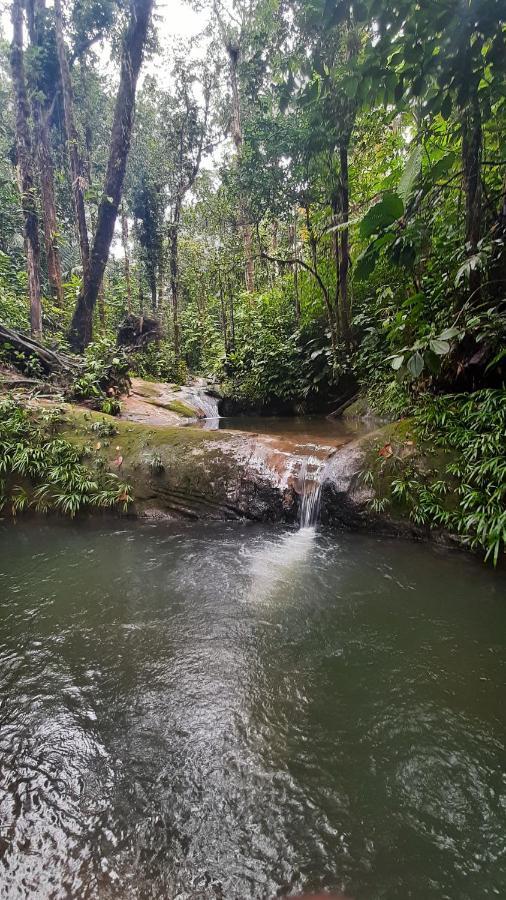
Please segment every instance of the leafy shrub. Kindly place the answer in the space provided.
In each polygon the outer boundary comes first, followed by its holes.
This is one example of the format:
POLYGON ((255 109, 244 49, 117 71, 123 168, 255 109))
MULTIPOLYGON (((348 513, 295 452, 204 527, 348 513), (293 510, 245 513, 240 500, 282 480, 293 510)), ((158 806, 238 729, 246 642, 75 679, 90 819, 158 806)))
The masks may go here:
POLYGON ((188 370, 184 361, 176 359, 173 348, 168 341, 163 341, 158 344, 154 342, 150 343, 142 350, 137 351, 131 358, 130 367, 132 374, 145 379, 151 379, 156 381, 185 384, 188 376, 188 370))
POLYGON ((107 338, 102 338, 89 344, 85 352, 85 361, 84 366, 72 387, 72 399, 91 401, 93 406, 110 415, 116 415, 120 410, 120 405, 117 398, 122 393, 126 391, 129 385, 128 373, 130 362, 125 353, 107 338))
POLYGON ((373 509, 384 509, 393 501, 405 506, 413 523, 418 525, 437 526, 462 537, 470 548, 484 550, 486 560, 492 559, 495 565, 506 546, 506 390, 485 389, 469 395, 448 395, 425 399, 417 408, 413 421, 413 429, 423 453, 416 448, 405 455, 403 446, 395 447, 390 443, 381 448, 373 468, 363 474, 363 481, 376 488, 377 494, 373 509), (429 465, 432 457, 435 465, 429 465))
POLYGON ((255 403, 267 403, 273 400, 285 401, 302 395, 304 384, 301 366, 301 355, 299 343, 299 333, 293 331, 293 312, 283 291, 278 287, 249 299, 249 304, 242 304, 237 313, 235 326, 236 346, 228 355, 224 364, 224 373, 227 380, 227 391, 232 396, 255 403))
POLYGON ((61 413, 57 410, 36 413, 14 400, 5 400, 0 405, 0 509, 9 503, 14 515, 29 508, 44 513, 53 510, 73 517, 80 510, 86 507, 99 508, 111 508, 120 503, 125 510, 131 499, 130 488, 111 473, 93 473, 81 462, 85 451, 80 451, 57 435, 57 427, 61 419, 61 413))
POLYGON ((29 326, 29 309, 27 285, 27 277, 23 260, 8 255, 0 250, 0 319, 14 329, 26 330, 29 326))

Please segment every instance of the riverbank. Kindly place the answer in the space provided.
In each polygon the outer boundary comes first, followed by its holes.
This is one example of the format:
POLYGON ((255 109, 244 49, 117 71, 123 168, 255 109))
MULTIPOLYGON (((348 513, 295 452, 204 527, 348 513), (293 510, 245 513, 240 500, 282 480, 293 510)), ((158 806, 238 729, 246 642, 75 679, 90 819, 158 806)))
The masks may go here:
MULTIPOLYGON (((124 400, 121 416, 113 417, 83 407, 34 398, 27 401, 42 443, 45 432, 66 442, 75 452, 92 479, 112 477, 129 487, 122 490, 108 483, 109 506, 117 495, 130 516, 145 518, 233 519, 293 523, 299 520, 305 492, 317 485, 320 522, 331 527, 348 527, 374 533, 434 541, 449 546, 473 547, 473 533, 462 529, 456 513, 459 488, 453 472, 458 457, 452 447, 436 446, 422 436, 418 421, 408 419, 386 424, 374 418, 362 403, 351 409, 338 423, 325 420, 266 420, 269 433, 253 432, 247 418, 232 420, 230 429, 217 428, 223 421, 202 418, 207 401, 217 411, 216 398, 206 396, 205 386, 193 384, 181 391, 184 400, 176 402, 178 387, 135 379, 131 394, 124 400)), ((33 494, 41 487, 13 474, 9 491, 25 491, 15 512, 34 505, 33 494)), ((84 493, 74 510, 88 505, 84 493)), ((3 512, 8 515, 10 504, 7 497, 3 512)), ((475 549, 482 549, 484 543, 474 542, 475 549)), ((99 489, 95 506, 102 503, 99 489)), ((262 427, 262 420, 255 420, 255 426, 262 427)))

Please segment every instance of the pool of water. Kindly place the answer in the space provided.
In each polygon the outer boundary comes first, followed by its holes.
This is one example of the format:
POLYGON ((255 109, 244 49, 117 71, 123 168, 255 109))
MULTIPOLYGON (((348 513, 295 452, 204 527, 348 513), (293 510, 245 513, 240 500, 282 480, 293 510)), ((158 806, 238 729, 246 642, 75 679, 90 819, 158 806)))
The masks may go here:
POLYGON ((254 525, 145 525, 104 521, 92 524, 20 523, 0 530, 0 897, 5 898, 271 898, 308 891, 337 890, 356 900, 469 900, 506 896, 506 796, 504 774, 506 726, 506 578, 461 555, 448 555, 424 546, 360 536, 271 529, 254 525))
POLYGON ((294 446, 316 446, 328 444, 330 447, 339 446, 364 434, 376 427, 373 421, 337 418, 333 419, 317 415, 285 417, 250 416, 222 417, 199 420, 200 426, 210 430, 222 429, 271 436, 294 446))

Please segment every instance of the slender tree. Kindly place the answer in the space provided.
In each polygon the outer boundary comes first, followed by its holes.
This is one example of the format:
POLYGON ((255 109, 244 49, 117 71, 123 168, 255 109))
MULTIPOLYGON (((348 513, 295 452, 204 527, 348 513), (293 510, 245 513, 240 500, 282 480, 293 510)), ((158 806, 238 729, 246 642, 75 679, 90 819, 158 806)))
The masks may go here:
POLYGON ((127 311, 129 315, 132 313, 132 294, 130 268, 129 243, 129 233, 127 216, 124 204, 122 204, 121 209, 122 244, 123 245, 124 261, 124 270, 127 293, 127 311))
POLYGON ((61 0, 54 0, 55 28, 57 49, 60 71, 63 99, 64 115, 71 174, 73 201, 79 242, 84 284, 86 285, 89 279, 90 251, 84 199, 86 187, 86 180, 84 168, 79 149, 78 133, 75 121, 73 93, 69 66, 63 31, 63 17, 61 0))
POLYGON ((145 41, 154 0, 132 0, 131 18, 123 43, 120 80, 115 108, 104 188, 98 211, 97 225, 92 248, 89 276, 84 282, 78 298, 71 325, 70 340, 73 347, 82 350, 92 339, 93 312, 106 266, 121 197, 131 137, 137 80, 141 66, 145 41))
MULTIPOLYGON (((31 103, 34 126, 43 221, 45 249, 46 253, 48 277, 54 299, 61 306, 63 302, 63 293, 60 255, 58 241, 58 227, 54 183, 54 171, 50 140, 48 119, 53 105, 48 103, 40 79, 36 78, 32 91, 31 103)), ((30 42, 36 54, 40 54, 44 47, 43 19, 45 14, 45 0, 27 0, 26 5, 30 42)))
MULTIPOLYGON (((239 65, 245 39, 245 24, 247 19, 252 13, 252 7, 251 2, 243 11, 243 16, 240 21, 234 20, 226 23, 224 12, 220 0, 214 0, 214 10, 219 26, 221 36, 228 60, 231 95, 231 133, 238 158, 240 158, 243 148, 244 142, 239 81, 239 65)), ((244 197, 240 194, 238 200, 238 222, 243 242, 245 262, 245 278, 246 288, 249 293, 253 292, 255 288, 252 226, 248 220, 247 205, 244 197)))
POLYGON ((10 61, 16 109, 16 138, 19 176, 24 223, 24 232, 26 249, 31 331, 33 336, 38 337, 42 332, 42 321, 40 275, 40 251, 38 231, 38 220, 32 162, 32 146, 29 122, 29 109, 26 85, 23 45, 23 13, 21 0, 13 0, 11 10, 13 33, 10 57, 10 61))

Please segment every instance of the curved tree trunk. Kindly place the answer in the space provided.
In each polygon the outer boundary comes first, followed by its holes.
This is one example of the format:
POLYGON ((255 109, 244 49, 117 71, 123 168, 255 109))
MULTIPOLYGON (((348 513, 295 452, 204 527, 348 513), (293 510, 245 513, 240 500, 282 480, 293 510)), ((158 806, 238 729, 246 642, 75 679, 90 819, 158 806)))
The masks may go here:
POLYGON ((11 14, 12 18, 13 34, 10 57, 10 61, 16 108, 16 138, 22 206, 23 211, 30 309, 31 332, 34 337, 40 337, 42 330, 42 320, 40 278, 40 250, 38 228, 38 221, 32 163, 32 148, 29 124, 29 109, 27 95, 23 53, 23 14, 21 0, 12 0, 11 14))
POLYGON ((89 277, 79 295, 71 324, 70 339, 72 346, 77 349, 82 349, 91 341, 93 313, 108 258, 121 196, 131 138, 137 81, 142 59, 144 45, 154 0, 133 0, 131 19, 123 44, 120 81, 116 102, 104 188, 98 211, 97 226, 91 256, 89 277))

